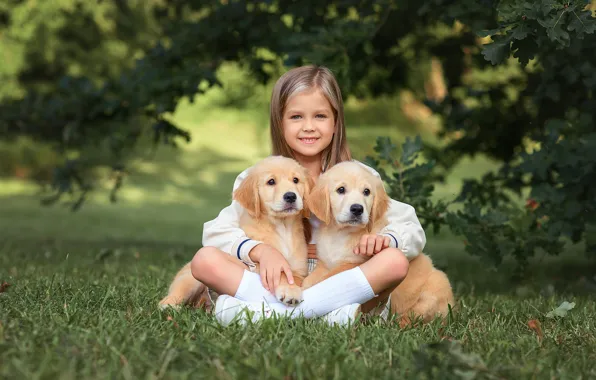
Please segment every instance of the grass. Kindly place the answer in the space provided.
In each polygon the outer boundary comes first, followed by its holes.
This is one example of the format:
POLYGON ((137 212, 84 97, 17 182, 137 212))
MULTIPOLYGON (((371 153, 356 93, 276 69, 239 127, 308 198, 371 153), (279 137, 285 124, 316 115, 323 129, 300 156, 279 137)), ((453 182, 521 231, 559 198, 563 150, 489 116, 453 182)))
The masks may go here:
MULTIPOLYGON (((213 379, 258 378, 268 379, 355 378, 488 378, 528 379, 539 378, 575 379, 595 377, 596 336, 593 274, 596 268, 572 247, 559 257, 539 257, 532 261, 532 270, 522 283, 512 284, 508 277, 513 265, 509 260, 496 272, 463 252, 462 242, 445 232, 434 236, 429 230, 427 251, 448 275, 455 290, 458 310, 444 327, 437 323, 403 330, 379 320, 365 321, 351 329, 330 328, 319 321, 269 320, 257 325, 221 328, 212 316, 200 311, 184 309, 179 312, 160 312, 155 305, 164 294, 174 273, 200 247, 202 224, 229 202, 232 183, 237 173, 267 153, 266 135, 251 112, 210 109, 207 104, 191 107, 184 104, 174 118, 193 132, 194 141, 179 151, 160 149, 154 160, 139 159, 116 205, 107 204, 107 193, 96 194, 77 214, 62 206, 42 208, 35 201, 35 187, 11 179, 0 182, 0 283, 11 284, 0 291, 0 379, 92 378, 157 379, 198 378, 213 379), (564 317, 548 318, 546 314, 564 301, 575 302, 575 307, 564 317)), ((405 133, 412 135, 417 131, 394 112, 378 123, 365 123, 380 110, 363 106, 346 113, 358 123, 347 131, 356 156, 360 158, 371 152, 375 136, 385 134, 401 142, 405 133)), ((492 165, 486 160, 463 161, 446 184, 438 187, 436 197, 449 197, 458 191, 460 178, 478 175, 492 165)))
MULTIPOLYGON (((436 359, 428 358, 422 369, 435 369, 435 378, 456 378, 455 369, 477 371, 480 377, 492 375, 502 378, 588 378, 595 375, 593 364, 596 344, 595 305, 592 298, 567 278, 565 286, 549 290, 536 283, 525 286, 524 291, 506 286, 506 273, 492 273, 476 261, 450 250, 446 269, 456 289, 459 310, 444 328, 438 323, 403 330, 379 320, 368 321, 351 329, 331 328, 318 321, 267 320, 259 325, 222 327, 207 313, 186 309, 176 312, 161 312, 155 307, 176 268, 187 258, 192 247, 170 244, 104 244, 31 241, 5 244, 0 251, 1 277, 11 284, 0 297, 0 378, 194 378, 217 379, 244 378, 361 378, 367 375, 376 378, 414 377, 422 356, 439 355, 436 359), (478 355, 481 364, 457 354, 453 347, 430 348, 426 346, 441 341, 458 341, 465 353, 478 355), (565 318, 551 319, 545 315, 564 300, 575 302, 575 307, 565 318), (540 320, 541 335, 527 326, 530 320, 540 320)), ((552 270, 550 264, 537 267, 537 272, 552 270)))

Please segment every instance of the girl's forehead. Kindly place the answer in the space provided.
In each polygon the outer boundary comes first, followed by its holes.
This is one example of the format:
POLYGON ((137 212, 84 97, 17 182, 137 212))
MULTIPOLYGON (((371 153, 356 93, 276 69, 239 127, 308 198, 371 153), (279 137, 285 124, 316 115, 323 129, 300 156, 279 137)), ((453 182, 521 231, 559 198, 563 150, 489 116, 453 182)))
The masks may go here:
POLYGON ((315 89, 304 90, 292 95, 286 102, 286 109, 299 106, 307 106, 312 104, 316 104, 318 106, 333 109, 331 104, 323 92, 318 88, 313 88, 315 89))

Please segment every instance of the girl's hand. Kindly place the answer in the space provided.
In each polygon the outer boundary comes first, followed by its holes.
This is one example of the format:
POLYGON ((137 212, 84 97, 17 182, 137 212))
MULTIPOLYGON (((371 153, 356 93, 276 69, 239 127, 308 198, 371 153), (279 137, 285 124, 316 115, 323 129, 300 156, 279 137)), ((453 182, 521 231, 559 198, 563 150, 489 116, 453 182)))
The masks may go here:
POLYGON ((250 255, 254 262, 259 262, 261 280, 264 287, 270 292, 274 293, 280 282, 282 271, 286 276, 289 284, 294 284, 293 276, 288 262, 280 252, 274 248, 266 244, 259 244, 252 249, 250 255))
POLYGON ((358 245, 354 249, 354 253, 358 255, 364 255, 371 256, 378 253, 382 250, 390 246, 390 237, 374 234, 368 234, 362 236, 358 245))

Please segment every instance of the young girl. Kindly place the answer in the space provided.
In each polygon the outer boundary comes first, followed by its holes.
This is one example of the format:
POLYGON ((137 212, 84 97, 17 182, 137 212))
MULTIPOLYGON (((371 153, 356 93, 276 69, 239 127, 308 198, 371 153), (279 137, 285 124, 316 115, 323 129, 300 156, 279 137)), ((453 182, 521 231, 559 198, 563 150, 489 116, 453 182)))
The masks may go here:
MULTIPOLYGON (((372 257, 359 267, 335 275, 303 292, 303 302, 295 307, 284 306, 273 295, 281 275, 286 275, 291 284, 293 280, 288 262, 280 252, 262 242, 250 240, 237 224, 243 208, 235 201, 221 211, 217 218, 204 224, 203 245, 191 261, 191 270, 194 277, 221 295, 216 301, 215 314, 220 323, 227 325, 245 308, 253 312, 252 320, 269 316, 272 312, 308 318, 322 316, 327 322, 344 324, 353 320, 360 311, 366 312, 387 299, 392 290, 404 279, 408 271, 409 261, 422 251, 427 240, 413 207, 392 199, 388 214, 389 223, 379 235, 365 235, 353 253, 372 257), (260 263, 260 275, 251 271, 255 262, 260 263)), ((327 68, 318 66, 305 66, 290 70, 280 77, 273 90, 270 108, 270 130, 274 155, 281 155, 295 159, 308 170, 314 180, 323 172, 339 162, 352 160, 346 139, 342 98, 339 87, 332 73, 327 68)), ((312 240, 309 249, 309 272, 313 269, 317 258, 312 240)), ((248 169, 236 178, 234 191, 246 176, 248 169)), ((314 230, 319 222, 314 215, 309 221, 314 230)), ((365 166, 378 176, 377 171, 365 166)))

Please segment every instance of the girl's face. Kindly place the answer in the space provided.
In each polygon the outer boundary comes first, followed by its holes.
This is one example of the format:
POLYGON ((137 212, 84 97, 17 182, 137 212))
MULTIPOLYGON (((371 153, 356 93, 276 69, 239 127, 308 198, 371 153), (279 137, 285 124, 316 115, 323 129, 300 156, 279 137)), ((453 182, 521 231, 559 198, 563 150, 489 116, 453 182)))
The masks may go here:
POLYGON ((303 91, 293 96, 287 103, 284 114, 282 116, 282 122, 285 141, 295 153, 298 160, 302 158, 311 158, 321 154, 331 143, 335 129, 335 120, 332 106, 323 94, 317 89, 303 91))

